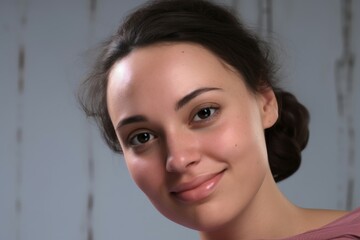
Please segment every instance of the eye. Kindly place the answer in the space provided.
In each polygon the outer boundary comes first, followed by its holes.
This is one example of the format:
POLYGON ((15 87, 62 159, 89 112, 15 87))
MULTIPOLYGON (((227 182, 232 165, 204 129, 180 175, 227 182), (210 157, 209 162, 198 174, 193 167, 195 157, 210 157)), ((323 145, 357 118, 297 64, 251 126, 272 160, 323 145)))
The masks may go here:
POLYGON ((200 121, 205 120, 211 117, 217 112, 218 108, 216 107, 203 107, 205 108, 201 108, 195 115, 194 114, 193 121, 197 122, 200 121))
POLYGON ((142 132, 138 133, 134 134, 136 135, 131 136, 129 140, 129 144, 132 146, 137 146, 145 144, 150 141, 154 139, 155 137, 154 135, 148 132, 142 132))

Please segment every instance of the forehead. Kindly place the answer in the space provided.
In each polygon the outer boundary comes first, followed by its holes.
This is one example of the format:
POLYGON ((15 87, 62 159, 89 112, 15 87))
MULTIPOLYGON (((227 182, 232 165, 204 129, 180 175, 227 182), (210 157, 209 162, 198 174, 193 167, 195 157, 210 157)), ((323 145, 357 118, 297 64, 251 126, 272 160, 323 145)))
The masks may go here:
POLYGON ((164 104, 163 101, 171 102, 182 97, 195 89, 206 87, 231 88, 235 82, 239 83, 239 77, 235 72, 213 53, 200 45, 187 43, 164 43, 137 49, 114 64, 109 74, 108 91, 108 104, 110 109, 113 102, 116 102, 117 108, 125 109, 131 105, 132 110, 143 105, 146 101, 158 102, 164 104))
POLYGON ((116 85, 126 90, 137 89, 138 84, 157 87, 167 83, 171 85, 175 84, 182 85, 191 82, 196 84, 197 80, 207 80, 209 83, 214 80, 221 81, 215 77, 224 73, 224 71, 235 71, 214 54, 200 45, 189 43, 162 43, 133 50, 130 54, 115 63, 110 72, 108 85, 110 89, 116 85), (205 77, 207 74, 214 77, 205 77), (167 80, 162 82, 159 80, 167 80), (168 79, 163 79, 164 77, 168 79))

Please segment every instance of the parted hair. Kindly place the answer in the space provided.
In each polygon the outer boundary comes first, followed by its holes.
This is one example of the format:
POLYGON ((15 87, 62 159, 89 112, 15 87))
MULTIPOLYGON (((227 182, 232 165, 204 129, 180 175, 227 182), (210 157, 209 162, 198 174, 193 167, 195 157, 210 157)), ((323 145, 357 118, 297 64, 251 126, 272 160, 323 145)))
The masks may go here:
POLYGON ((307 110, 292 94, 281 89, 277 84, 276 72, 277 68, 268 45, 243 25, 226 7, 217 5, 203 0, 160 0, 162 1, 149 1, 131 13, 123 22, 116 33, 105 41, 90 73, 80 86, 78 96, 81 105, 87 116, 95 119, 107 144, 113 151, 121 153, 122 151, 108 112, 106 98, 106 92, 109 73, 114 63, 128 54, 135 49, 158 43, 173 42, 187 42, 201 45, 217 56, 241 74, 248 88, 255 93, 265 88, 270 87, 274 90, 278 104, 279 117, 277 121, 272 127, 265 130, 265 136, 270 167, 275 181, 280 181, 290 176, 299 168, 301 161, 301 152, 305 147, 308 141, 309 131, 308 127, 309 121, 309 114, 307 110))

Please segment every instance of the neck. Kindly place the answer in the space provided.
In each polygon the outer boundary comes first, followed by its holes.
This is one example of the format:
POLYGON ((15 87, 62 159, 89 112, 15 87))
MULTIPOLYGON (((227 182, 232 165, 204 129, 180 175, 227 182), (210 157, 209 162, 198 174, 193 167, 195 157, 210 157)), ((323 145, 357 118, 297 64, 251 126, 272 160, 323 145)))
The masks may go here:
POLYGON ((296 221, 301 211, 301 209, 289 202, 285 196, 280 191, 270 174, 267 174, 261 187, 251 203, 241 212, 241 214, 217 230, 210 232, 201 232, 200 235, 202 240, 216 240, 225 239, 229 240, 242 239, 253 239, 278 238, 290 236, 299 233, 299 225, 296 221), (284 226, 288 226, 285 229, 284 226))

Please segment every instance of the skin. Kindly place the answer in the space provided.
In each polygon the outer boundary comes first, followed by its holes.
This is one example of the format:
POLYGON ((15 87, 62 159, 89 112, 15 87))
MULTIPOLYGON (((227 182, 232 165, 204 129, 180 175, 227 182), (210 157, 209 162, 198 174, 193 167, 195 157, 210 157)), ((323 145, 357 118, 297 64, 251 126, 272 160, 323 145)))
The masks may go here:
POLYGON ((202 239, 236 239, 277 238, 291 236, 323 225, 344 214, 340 212, 320 211, 301 209, 291 203, 281 194, 274 181, 269 168, 263 129, 271 127, 277 120, 277 102, 272 90, 266 87, 258 93, 254 93, 248 89, 241 75, 209 51, 199 45, 186 43, 167 44, 163 43, 137 49, 115 63, 110 72, 108 80, 107 98, 109 113, 123 150, 126 163, 130 173, 135 182, 159 211, 170 220, 199 231, 202 239), (184 185, 187 191, 183 191, 184 185))

